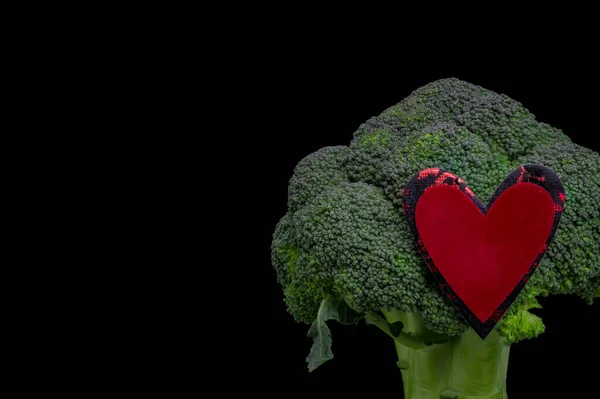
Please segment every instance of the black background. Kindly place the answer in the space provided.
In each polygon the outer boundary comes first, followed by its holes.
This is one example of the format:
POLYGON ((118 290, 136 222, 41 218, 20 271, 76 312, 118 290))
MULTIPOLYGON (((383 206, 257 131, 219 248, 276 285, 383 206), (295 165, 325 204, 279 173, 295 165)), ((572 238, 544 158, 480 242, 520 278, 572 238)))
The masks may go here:
MULTIPOLYGON (((280 48, 259 61, 253 71, 242 77, 244 95, 252 111, 244 132, 243 162, 249 168, 244 187, 248 206, 240 210, 248 219, 240 230, 248 244, 248 250, 239 266, 243 271, 240 284, 247 288, 240 300, 235 337, 232 341, 235 357, 224 370, 244 379, 244 387, 252 392, 295 397, 309 396, 318 398, 372 396, 402 398, 402 384, 393 342, 377 329, 363 323, 349 328, 330 322, 335 358, 309 374, 305 361, 312 342, 306 335, 309 326, 295 323, 285 309, 282 292, 270 263, 270 242, 276 223, 286 213, 287 185, 295 165, 305 156, 324 146, 349 144, 353 133, 360 124, 400 101, 416 89, 436 79, 455 77, 508 96, 520 102, 541 121, 563 130, 575 143, 598 150, 597 105, 598 80, 594 73, 597 67, 588 59, 563 56, 555 58, 543 52, 523 58, 504 58, 502 62, 475 59, 459 63, 442 57, 427 59, 400 59, 384 52, 372 54, 368 49, 358 46, 340 55, 333 46, 322 45, 317 48, 280 48)), ((577 297, 557 296, 539 299, 544 308, 535 311, 545 322, 547 331, 538 338, 512 345, 507 383, 510 399, 557 396, 588 398, 596 385, 597 359, 600 353, 595 322, 600 314, 600 305, 589 306, 577 297)))

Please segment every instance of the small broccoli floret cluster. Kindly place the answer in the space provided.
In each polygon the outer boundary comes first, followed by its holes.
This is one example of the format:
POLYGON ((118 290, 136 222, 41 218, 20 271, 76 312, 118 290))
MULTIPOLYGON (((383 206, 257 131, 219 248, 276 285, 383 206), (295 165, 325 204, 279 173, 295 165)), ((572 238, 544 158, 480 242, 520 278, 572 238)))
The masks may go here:
POLYGON ((448 170, 462 178, 483 202, 487 202, 506 175, 523 163, 538 164, 551 168, 562 180, 566 194, 566 204, 557 233, 537 271, 497 327, 497 331, 511 342, 534 337, 544 331, 542 320, 527 311, 538 306, 535 297, 552 294, 576 294, 591 303, 600 290, 600 157, 597 153, 573 143, 559 130, 540 122, 519 103, 507 97, 456 79, 444 79, 420 88, 404 100, 361 125, 355 133, 349 146, 326 147, 304 158, 297 166, 289 183, 288 212, 277 225, 272 244, 272 261, 283 289, 288 309, 298 322, 314 322, 322 299, 342 300, 354 311, 365 314, 388 310, 418 312, 427 328, 437 333, 452 336, 462 334, 468 326, 434 281, 417 251, 403 212, 402 193, 409 179, 422 169, 436 167, 448 170))
POLYGON ((345 169, 346 160, 348 152, 346 146, 332 146, 322 148, 309 155, 299 162, 289 183, 288 190, 288 207, 290 212, 294 212, 308 203, 319 195, 323 191, 344 181, 347 181, 347 175, 345 169))
POLYGON ((540 317, 529 312, 530 309, 542 308, 536 297, 542 295, 542 293, 539 288, 532 284, 527 284, 523 290, 496 326, 499 333, 506 339, 509 344, 515 343, 525 339, 529 339, 534 338, 545 331, 545 326, 540 317))

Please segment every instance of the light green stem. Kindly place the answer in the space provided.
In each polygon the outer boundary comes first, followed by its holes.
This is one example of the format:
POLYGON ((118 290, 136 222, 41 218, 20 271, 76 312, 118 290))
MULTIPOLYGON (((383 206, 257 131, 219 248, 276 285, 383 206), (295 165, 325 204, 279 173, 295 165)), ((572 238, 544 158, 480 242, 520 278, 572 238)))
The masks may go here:
MULTIPOLYGON (((483 340, 470 328, 465 333, 446 342, 416 349, 407 346, 396 340, 395 344, 399 360, 397 365, 401 370, 404 388, 404 399, 507 399, 506 380, 510 345, 494 330, 483 340)), ((384 313, 389 324, 400 321, 404 324, 403 332, 417 337, 429 333, 424 326, 422 318, 418 314, 393 311, 384 313)))

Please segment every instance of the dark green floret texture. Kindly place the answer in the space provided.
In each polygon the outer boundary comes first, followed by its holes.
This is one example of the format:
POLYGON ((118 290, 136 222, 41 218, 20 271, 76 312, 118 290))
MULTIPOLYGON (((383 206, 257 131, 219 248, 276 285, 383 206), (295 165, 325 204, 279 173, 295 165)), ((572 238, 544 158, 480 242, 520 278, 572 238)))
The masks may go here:
MULTIPOLYGON (((401 194, 409 180, 422 169, 436 167, 448 170, 462 178, 485 204, 506 176, 521 164, 537 164, 551 168, 562 180, 566 194, 566 204, 559 228, 544 258, 526 287, 496 327, 496 333, 508 344, 535 337, 544 332, 543 321, 528 310, 539 306, 536 297, 563 294, 574 294, 591 304, 600 294, 600 155, 575 143, 560 130, 539 121, 518 102, 506 96, 457 79, 446 79, 436 81, 416 90, 408 97, 358 126, 349 145, 323 148, 299 161, 289 182, 288 209, 275 228, 271 249, 273 265, 282 288, 289 313, 299 322, 315 324, 324 300, 342 303, 358 315, 384 318, 388 312, 406 313, 419 318, 424 331, 450 339, 465 334, 468 326, 434 281, 417 251, 404 214, 401 194)), ((407 340, 419 333, 407 333, 407 340)))

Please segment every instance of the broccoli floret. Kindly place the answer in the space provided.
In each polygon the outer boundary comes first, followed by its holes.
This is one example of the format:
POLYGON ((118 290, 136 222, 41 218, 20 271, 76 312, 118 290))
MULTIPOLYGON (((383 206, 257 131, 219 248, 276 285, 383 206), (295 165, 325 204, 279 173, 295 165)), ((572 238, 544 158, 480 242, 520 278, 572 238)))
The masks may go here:
POLYGON ((347 181, 347 175, 345 171, 345 167, 347 154, 347 147, 343 146, 331 146, 322 148, 309 155, 299 162, 289 183, 288 194, 288 207, 290 212, 294 212, 308 203, 319 195, 323 191, 344 181, 347 181))
POLYGON ((537 309, 541 307, 536 297, 543 294, 534 284, 527 284, 521 293, 496 326, 498 333, 505 338, 508 344, 515 343, 525 339, 531 339, 536 337, 545 331, 545 326, 540 317, 529 312, 530 309, 537 309))
MULTIPOLYGON (((477 346, 466 323, 435 282, 417 251, 404 214, 402 193, 408 180, 422 169, 436 167, 448 170, 462 178, 483 202, 487 202, 504 178, 521 164, 537 164, 551 168, 561 179, 566 193, 566 205, 555 237, 537 270, 483 346, 507 362, 504 346, 539 335, 546 330, 541 319, 527 311, 540 306, 535 297, 557 294, 576 294, 590 303, 600 294, 600 155, 576 144, 560 130, 539 122, 518 101, 457 79, 443 79, 424 86, 399 103, 360 125, 348 146, 326 147, 306 157, 298 164, 289 183, 288 212, 277 225, 272 241, 272 263, 282 286, 288 310, 298 322, 313 323, 319 318, 319 309, 341 309, 337 306, 322 307, 323 301, 342 303, 395 338, 402 366, 408 367, 401 357, 440 362, 440 354, 428 358, 427 348, 438 348, 436 353, 457 351, 466 341, 473 347, 477 346), (408 345, 411 351, 422 351, 407 355, 401 345, 408 345)), ((489 375, 502 379, 506 372, 497 369, 489 375)), ((505 385, 501 382, 489 389, 503 390, 505 385)))
POLYGON ((561 179, 565 188, 566 199, 565 208, 555 237, 537 271, 532 278, 531 284, 551 294, 576 294, 591 304, 599 286, 600 270, 600 163, 598 153, 573 143, 564 142, 539 146, 521 158, 521 162, 545 165, 552 169, 561 179))

